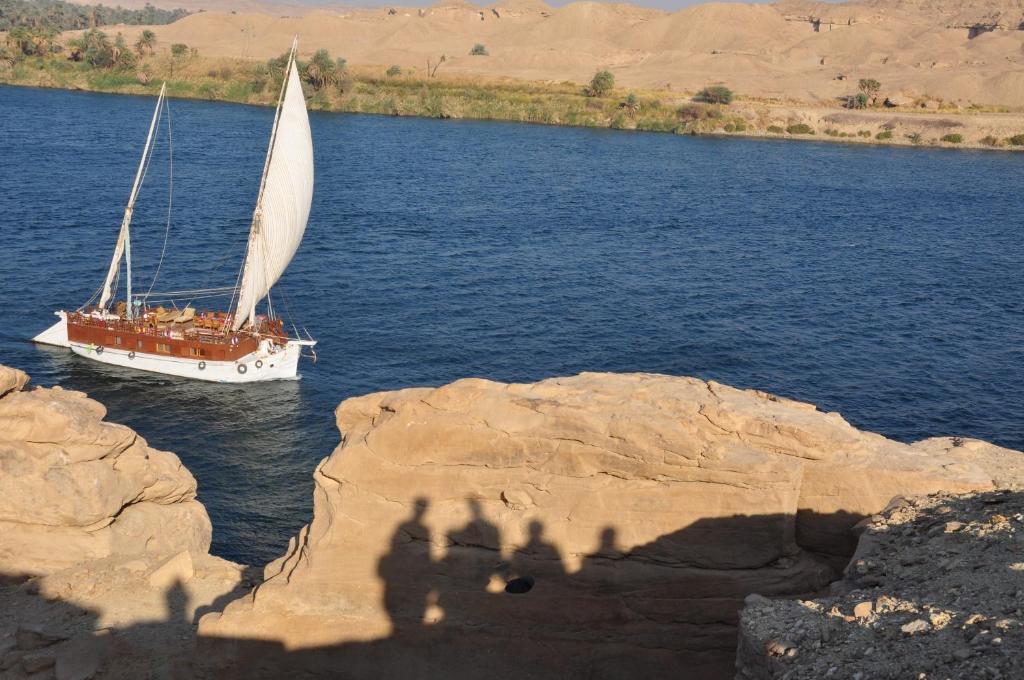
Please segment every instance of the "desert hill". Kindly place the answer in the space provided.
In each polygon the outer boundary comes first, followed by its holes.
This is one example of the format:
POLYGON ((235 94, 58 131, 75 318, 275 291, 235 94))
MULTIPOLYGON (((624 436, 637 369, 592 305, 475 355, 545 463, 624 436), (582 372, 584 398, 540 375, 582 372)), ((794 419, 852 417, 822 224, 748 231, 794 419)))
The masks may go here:
MULTIPOLYGON (((263 59, 283 53, 294 34, 300 35, 303 55, 322 47, 352 63, 420 69, 446 55, 442 73, 585 83, 597 69, 609 68, 624 87, 693 90, 711 83, 725 83, 744 95, 826 103, 854 90, 857 78, 873 77, 884 84, 883 94, 926 95, 955 103, 1024 106, 1024 2, 1017 0, 954 2, 950 0, 871 0, 841 4, 789 1, 774 5, 707 3, 672 13, 624 4, 576 2, 555 9, 538 0, 502 0, 486 7, 446 0, 429 8, 395 7, 351 9, 322 5, 282 14, 280 4, 267 11, 216 11, 217 2, 205 3, 212 8, 167 26, 152 27, 163 47, 182 41, 206 55, 263 59), (475 43, 485 44, 489 56, 469 56, 475 43)), ((132 40, 142 27, 111 27, 132 40)))

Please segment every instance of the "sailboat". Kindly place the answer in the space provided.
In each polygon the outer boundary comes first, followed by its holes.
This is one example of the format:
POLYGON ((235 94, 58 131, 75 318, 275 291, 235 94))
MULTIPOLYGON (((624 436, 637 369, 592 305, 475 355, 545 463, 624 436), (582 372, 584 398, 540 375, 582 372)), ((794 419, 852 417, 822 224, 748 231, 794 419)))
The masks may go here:
POLYGON ((162 294, 133 294, 131 247, 131 223, 136 201, 150 155, 162 108, 166 106, 166 83, 161 88, 142 155, 105 280, 91 300, 74 311, 57 310, 58 322, 34 338, 36 342, 70 348, 75 354, 102 363, 158 373, 225 383, 240 383, 297 378, 302 348, 312 348, 317 343, 307 333, 304 339, 293 325, 294 336, 287 333, 282 319, 274 315, 268 295, 292 259, 303 237, 310 211, 313 188, 313 151, 309 122, 296 63, 297 37, 292 45, 278 101, 238 286, 162 293, 170 299, 195 299, 211 294, 231 295, 227 311, 199 310, 187 303, 183 309, 154 307, 149 302, 162 294), (123 259, 126 285, 125 299, 115 302, 123 259), (267 298, 266 313, 257 314, 257 305, 267 298))

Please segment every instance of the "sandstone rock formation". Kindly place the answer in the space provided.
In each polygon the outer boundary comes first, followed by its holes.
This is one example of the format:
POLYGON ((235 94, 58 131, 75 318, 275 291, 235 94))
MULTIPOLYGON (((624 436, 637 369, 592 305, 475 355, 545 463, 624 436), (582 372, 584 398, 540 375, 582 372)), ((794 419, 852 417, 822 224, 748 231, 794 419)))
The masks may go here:
POLYGON ((31 678, 135 680, 148 677, 194 678, 195 620, 252 587, 246 568, 209 555, 211 528, 205 509, 196 499, 196 482, 174 454, 155 450, 128 427, 103 422, 105 408, 81 394, 59 388, 24 390, 29 378, 23 372, 0 366, 0 613, 0 677, 9 680, 31 678))
POLYGON ((753 594, 742 612, 736 676, 742 680, 848 678, 1024 678, 1024 493, 1007 491, 954 496, 946 494, 895 500, 884 513, 871 519, 843 581, 834 584, 831 596, 809 601, 775 601, 753 594))
POLYGON ((48 574, 79 562, 104 558, 112 555, 193 553, 204 555, 210 546, 211 526, 204 507, 196 501, 196 481, 174 454, 151 449, 141 437, 127 427, 104 422, 105 408, 83 394, 54 387, 24 391, 28 378, 24 372, 0 366, 0 537, 0 573, 10 576, 21 574, 48 574))
POLYGON ((1024 481, 1024 461, 1018 453, 972 441, 936 440, 910 446, 857 430, 833 413, 761 392, 740 390, 701 380, 651 375, 586 374, 522 385, 467 379, 436 389, 410 389, 347 400, 336 411, 343 442, 315 471, 314 519, 265 572, 266 581, 255 593, 200 621, 219 675, 243 677, 275 676, 286 663, 290 672, 330 673, 342 667, 349 677, 728 677, 734 661, 736 613, 745 596, 811 594, 831 581, 855 548, 851 528, 899 494, 978 490, 1024 481))

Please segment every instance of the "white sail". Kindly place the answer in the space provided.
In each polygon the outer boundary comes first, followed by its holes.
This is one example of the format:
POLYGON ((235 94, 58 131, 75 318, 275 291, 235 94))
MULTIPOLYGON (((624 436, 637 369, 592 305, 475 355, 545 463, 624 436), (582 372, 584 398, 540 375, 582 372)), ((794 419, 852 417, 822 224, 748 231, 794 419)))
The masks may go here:
POLYGON ((312 142, 307 112, 297 69, 292 57, 290 63, 265 166, 264 177, 253 220, 233 327, 237 331, 254 313, 256 304, 266 296, 290 263, 302 239, 311 207, 314 175, 312 142))
POLYGON ((127 279, 128 315, 131 316, 131 262, 130 239, 130 226, 136 200, 151 147, 152 141, 165 95, 166 87, 165 82, 161 88, 151 122, 145 146, 125 211, 114 252, 102 290, 99 307, 105 311, 113 294, 113 283, 119 270, 122 256, 127 252, 127 279))

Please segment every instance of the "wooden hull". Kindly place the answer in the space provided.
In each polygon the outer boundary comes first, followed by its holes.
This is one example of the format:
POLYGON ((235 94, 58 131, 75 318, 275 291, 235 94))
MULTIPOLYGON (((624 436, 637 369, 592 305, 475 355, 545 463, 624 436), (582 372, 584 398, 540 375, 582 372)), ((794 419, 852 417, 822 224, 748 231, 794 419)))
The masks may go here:
POLYGON ((264 343, 254 351, 234 360, 212 360, 150 353, 100 345, 68 339, 66 314, 59 311, 60 321, 33 339, 37 342, 70 348, 76 355, 97 362, 131 369, 221 383, 246 383, 299 378, 297 369, 302 346, 312 346, 312 341, 289 340, 283 345, 264 343))

